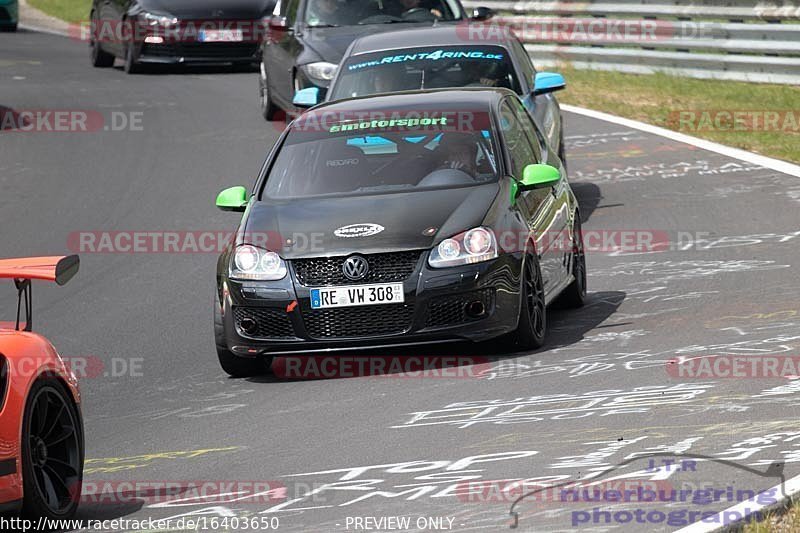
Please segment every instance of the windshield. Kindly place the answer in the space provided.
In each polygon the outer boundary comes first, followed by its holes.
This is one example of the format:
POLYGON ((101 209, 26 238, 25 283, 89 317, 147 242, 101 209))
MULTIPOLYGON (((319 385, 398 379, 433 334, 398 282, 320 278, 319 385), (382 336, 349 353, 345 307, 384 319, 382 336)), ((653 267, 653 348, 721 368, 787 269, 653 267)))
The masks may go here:
POLYGON ((329 96, 331 100, 381 93, 410 90, 462 87, 504 87, 519 93, 519 84, 511 61, 506 50, 498 46, 466 47, 462 46, 407 49, 364 54, 348 58, 342 67, 329 96))
POLYGON ((417 113, 414 119, 408 114, 400 114, 384 120, 348 120, 310 127, 308 121, 292 128, 271 167, 264 192, 269 198, 292 198, 322 195, 341 195, 370 194, 422 190, 431 188, 468 186, 497 180, 498 174, 492 137, 488 128, 488 115, 482 117, 463 113, 457 127, 453 118, 447 119, 446 114, 426 115, 417 113))
POLYGON ((461 15, 458 5, 452 0, 308 0, 305 15, 305 22, 313 27, 347 26, 361 24, 375 24, 429 22, 436 20, 449 21, 461 19, 461 15))

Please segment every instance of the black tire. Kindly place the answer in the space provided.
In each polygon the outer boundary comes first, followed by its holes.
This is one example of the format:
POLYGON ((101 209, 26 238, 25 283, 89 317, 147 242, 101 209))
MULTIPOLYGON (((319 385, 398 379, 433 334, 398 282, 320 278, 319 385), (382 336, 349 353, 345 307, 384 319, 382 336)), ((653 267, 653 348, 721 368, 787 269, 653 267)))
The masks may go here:
POLYGON ((102 50, 98 43, 92 42, 90 45, 92 66, 96 68, 108 68, 113 67, 116 58, 111 54, 102 50))
POLYGON ((1 26, 0 27, 0 32, 10 32, 12 33, 17 31, 18 27, 18 23, 15 22, 15 23, 7 25, 1 26))
POLYGON ((266 69, 262 63, 259 67, 259 103, 262 115, 266 121, 272 121, 276 119, 279 108, 273 103, 269 93, 268 82, 266 76, 266 69))
POLYGON ((587 293, 585 251, 580 217, 580 213, 576 211, 573 233, 575 237, 572 244, 572 256, 571 260, 572 272, 575 279, 564 291, 559 299, 562 305, 566 307, 579 308, 583 306, 585 302, 587 293))
MULTIPOLYGON (((90 38, 90 54, 92 66, 96 68, 109 68, 114 65, 115 57, 114 55, 102 50, 101 45, 92 38, 90 38)), ((91 19, 93 25, 95 21, 95 14, 92 12, 91 19)))
POLYGON ((226 345, 223 320, 219 302, 215 292, 213 301, 214 329, 215 345, 220 365, 224 371, 232 377, 236 378, 257 376, 268 372, 269 366, 265 360, 260 357, 252 358, 248 358, 237 356, 228 349, 226 345))
POLYGON ((35 382, 28 395, 23 420, 22 455, 22 473, 25 486, 22 513, 28 517, 43 517, 51 519, 69 519, 74 515, 79 503, 83 475, 84 453, 83 431, 77 407, 68 389, 58 379, 46 378, 35 382))
POLYGON ((234 354, 224 347, 216 346, 217 353, 220 365, 225 372, 230 376, 234 378, 238 378, 251 377, 266 374, 269 368, 265 360, 260 357, 250 358, 241 357, 234 354))
POLYGON ((514 343, 518 348, 527 349, 537 349, 543 346, 545 340, 547 324, 547 311, 545 303, 542 277, 539 262, 535 255, 530 255, 526 259, 523 269, 522 298, 518 327, 514 335, 514 343))
POLYGON ((134 54, 134 42, 129 42, 126 46, 125 50, 124 65, 124 71, 130 75, 142 73, 143 69, 140 63, 135 59, 134 54))

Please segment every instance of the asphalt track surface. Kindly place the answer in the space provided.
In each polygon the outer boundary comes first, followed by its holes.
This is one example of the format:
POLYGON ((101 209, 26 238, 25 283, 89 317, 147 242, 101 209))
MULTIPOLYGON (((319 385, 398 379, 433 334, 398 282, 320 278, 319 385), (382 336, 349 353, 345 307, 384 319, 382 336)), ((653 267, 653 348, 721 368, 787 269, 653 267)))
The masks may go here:
MULTIPOLYGON (((595 242, 588 256, 590 295, 583 310, 551 312, 547 347, 534 353, 498 354, 491 346, 408 349, 404 355, 487 355, 488 360, 454 378, 386 376, 312 380, 228 379, 218 366, 213 346, 210 296, 214 282, 215 254, 82 254, 81 273, 65 288, 41 286, 35 292, 35 328, 51 338, 64 356, 92 360, 97 367, 82 380, 87 441, 87 483, 99 483, 109 491, 103 502, 86 501, 79 518, 165 518, 191 513, 208 516, 278 517, 281 531, 353 531, 356 517, 409 517, 409 530, 433 530, 417 519, 437 517, 454 531, 508 530, 511 503, 523 490, 500 480, 527 480, 526 493, 534 484, 629 477, 635 487, 663 477, 658 489, 717 489, 717 497, 690 495, 674 502, 562 502, 550 491, 519 502, 519 531, 676 530, 691 512, 721 511, 737 502, 728 490, 762 490, 800 473, 800 423, 796 408, 798 390, 790 379, 695 379, 671 377, 666 366, 675 357, 726 354, 763 356, 800 354, 799 225, 800 179, 602 121, 565 113, 570 178, 583 210, 584 230, 603 236, 616 229, 647 232, 684 245, 652 253, 624 253, 595 242), (234 483, 244 493, 211 501, 169 496, 156 488, 161 481, 188 488, 193 481, 234 483), (680 460, 675 454, 706 456, 677 469, 644 472, 651 461, 680 460), (591 515, 598 506, 613 512, 641 509, 644 522, 622 515, 591 515), (251 496, 246 482, 260 482, 285 491, 251 496), (476 494, 465 496, 464 481, 483 481, 476 494), (662 515, 653 512, 677 513, 669 526, 662 515)), ((90 68, 86 45, 56 36, 22 32, 0 36, 0 105, 17 111, 34 109, 141 112, 142 131, 78 133, 0 132, 0 255, 8 257, 68 252, 70 235, 80 231, 188 231, 231 230, 237 215, 216 211, 212 202, 220 188, 239 183, 249 186, 279 129, 262 121, 256 105, 256 75, 223 69, 174 71, 139 76, 90 68)), ((13 292, 3 286, 4 321, 13 318, 13 292)), ((386 522, 371 531, 390 530, 386 522)))

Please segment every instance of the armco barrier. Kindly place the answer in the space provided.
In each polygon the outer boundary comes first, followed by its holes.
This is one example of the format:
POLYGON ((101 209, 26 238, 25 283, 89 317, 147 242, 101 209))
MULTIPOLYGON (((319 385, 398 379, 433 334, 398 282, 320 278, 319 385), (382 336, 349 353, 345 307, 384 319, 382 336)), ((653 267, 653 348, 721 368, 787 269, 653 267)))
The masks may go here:
POLYGON ((465 0, 464 5, 469 9, 483 5, 492 8, 498 15, 490 22, 509 25, 522 40, 538 67, 567 62, 578 68, 644 73, 663 72, 683 76, 800 85, 800 0, 770 3, 747 0, 704 1, 681 0, 616 0, 563 1, 557 2, 541 1, 465 0), (625 27, 638 28, 644 35, 626 35, 625 27), (623 27, 622 32, 614 31, 615 26, 623 27))

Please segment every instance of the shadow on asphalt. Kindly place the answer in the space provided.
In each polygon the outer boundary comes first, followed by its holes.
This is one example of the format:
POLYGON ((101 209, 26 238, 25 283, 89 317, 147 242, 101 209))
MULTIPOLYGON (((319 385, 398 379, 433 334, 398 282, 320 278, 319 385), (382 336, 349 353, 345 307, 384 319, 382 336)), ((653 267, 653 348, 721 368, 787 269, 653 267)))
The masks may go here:
POLYGON ((570 183, 572 189, 578 201, 581 215, 581 219, 584 223, 588 221, 593 213, 597 208, 603 197, 599 187, 596 184, 587 182, 579 182, 575 183, 570 183))
MULTIPOLYGON (((357 350, 279 356, 274 359, 271 373, 246 379, 253 383, 286 383, 296 381, 305 381, 385 376, 410 377, 468 377, 479 378, 490 371, 497 362, 514 360, 537 352, 516 352, 511 345, 499 338, 480 343, 455 342, 451 343, 381 349, 357 350)), ((582 340, 586 333, 598 327, 613 327, 627 325, 623 323, 602 324, 611 317, 625 298, 625 293, 617 291, 589 293, 585 307, 578 309, 559 309, 556 304, 548 309, 549 330, 545 345, 538 353, 545 355, 549 349, 566 347, 582 340)))
MULTIPOLYGON (((140 65, 141 71, 131 76, 150 76, 172 74, 218 74, 247 73, 252 74, 258 72, 258 67, 253 65, 233 65, 229 64, 209 65, 156 65, 140 65)), ((121 65, 116 65, 115 70, 122 71, 123 69, 121 65)))
POLYGON ((584 307, 577 309, 561 309, 556 306, 548 309, 549 328, 546 348, 562 348, 576 343, 582 340, 586 333, 597 328, 612 328, 630 325, 630 322, 606 322, 616 311, 625 299, 626 293, 619 291, 600 291, 602 292, 589 293, 584 307))

